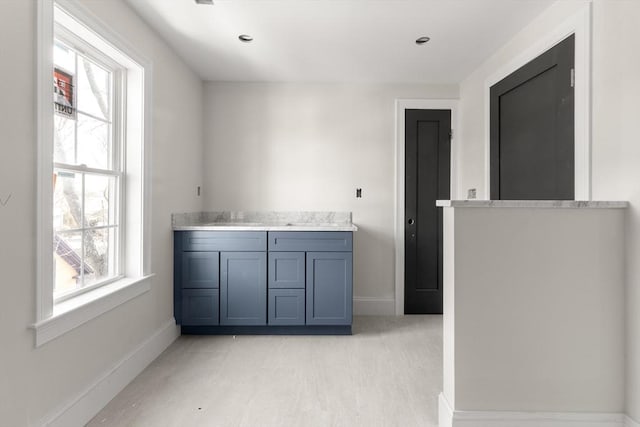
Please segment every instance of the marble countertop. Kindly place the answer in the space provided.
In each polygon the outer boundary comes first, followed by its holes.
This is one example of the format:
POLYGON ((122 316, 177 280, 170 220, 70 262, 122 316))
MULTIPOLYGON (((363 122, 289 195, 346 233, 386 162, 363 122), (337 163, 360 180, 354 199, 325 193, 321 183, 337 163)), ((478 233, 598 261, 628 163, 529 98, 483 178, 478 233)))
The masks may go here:
POLYGON ((601 209, 624 208, 628 208, 628 202, 624 201, 581 201, 559 200, 436 200, 436 206, 441 207, 460 207, 473 208, 478 207, 483 208, 487 207, 500 208, 571 208, 575 209, 582 208, 597 208, 601 209))
POLYGON ((280 212, 270 211, 266 212, 250 211, 215 211, 211 212, 179 213, 172 215, 172 229, 178 231, 199 230, 242 231, 357 231, 357 226, 353 224, 351 212, 280 212))

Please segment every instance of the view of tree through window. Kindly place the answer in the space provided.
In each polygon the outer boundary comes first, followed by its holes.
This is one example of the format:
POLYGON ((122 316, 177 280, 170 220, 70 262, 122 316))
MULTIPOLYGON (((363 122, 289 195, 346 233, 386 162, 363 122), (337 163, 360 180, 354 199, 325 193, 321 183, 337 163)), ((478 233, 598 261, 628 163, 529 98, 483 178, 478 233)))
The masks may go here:
POLYGON ((73 294, 78 290, 110 280, 118 275, 119 191, 120 169, 117 140, 114 136, 113 108, 114 72, 87 55, 57 39, 54 46, 54 99, 56 106, 54 121, 53 227, 54 231, 54 296, 58 298, 73 294))

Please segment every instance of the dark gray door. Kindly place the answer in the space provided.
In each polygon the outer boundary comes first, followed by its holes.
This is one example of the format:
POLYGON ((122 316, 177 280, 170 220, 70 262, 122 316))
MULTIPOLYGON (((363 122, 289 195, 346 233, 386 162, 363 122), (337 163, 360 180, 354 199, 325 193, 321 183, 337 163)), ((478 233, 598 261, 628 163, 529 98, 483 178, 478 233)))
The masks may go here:
POLYGON ((405 294, 404 309, 406 314, 442 314, 442 211, 434 203, 439 199, 450 199, 450 166, 451 110, 406 110, 405 117, 405 294))
POLYGON ((573 86, 574 50, 574 37, 573 35, 491 87, 490 92, 490 157, 491 199, 518 200, 574 200, 574 90, 573 86))
POLYGON ((267 291, 266 268, 266 252, 220 252, 220 325, 265 325, 267 321, 267 291))

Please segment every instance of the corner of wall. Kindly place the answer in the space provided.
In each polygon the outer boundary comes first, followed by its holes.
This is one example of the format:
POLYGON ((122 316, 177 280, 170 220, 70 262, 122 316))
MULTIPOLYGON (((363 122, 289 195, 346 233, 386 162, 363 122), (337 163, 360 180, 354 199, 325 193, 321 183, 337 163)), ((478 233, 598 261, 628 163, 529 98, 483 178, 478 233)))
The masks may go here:
POLYGON ((60 408, 42 419, 39 424, 54 427, 62 427, 86 424, 111 400, 179 337, 180 333, 174 319, 172 318, 167 321, 146 340, 99 377, 100 378, 82 392, 74 397, 60 408))

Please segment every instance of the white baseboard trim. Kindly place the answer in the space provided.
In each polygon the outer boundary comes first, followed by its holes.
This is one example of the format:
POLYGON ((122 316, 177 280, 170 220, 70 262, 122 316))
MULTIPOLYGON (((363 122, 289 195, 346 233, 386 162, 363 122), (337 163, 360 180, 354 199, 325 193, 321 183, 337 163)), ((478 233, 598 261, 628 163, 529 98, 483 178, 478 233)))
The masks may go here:
POLYGON ((634 423, 630 418, 620 413, 587 413, 541 412, 478 411, 456 411, 452 409, 442 392, 439 397, 439 417, 440 427, 638 427, 628 422, 634 423))
POLYGON ((354 315, 363 316, 395 316, 395 298, 361 297, 353 297, 353 309, 354 315))
POLYGON ((443 393, 440 393, 438 398, 439 412, 438 416, 439 420, 439 427, 452 427, 453 423, 453 409, 448 401, 445 397, 443 393))
POLYGON ((166 322, 151 336, 102 375, 84 391, 73 398, 60 409, 42 419, 39 425, 51 427, 62 427, 83 426, 87 423, 114 397, 154 360, 180 335, 179 330, 173 318, 166 322))
POLYGON ((640 422, 638 422, 634 420, 628 416, 625 417, 625 422, 624 426, 627 427, 640 427, 640 422))

